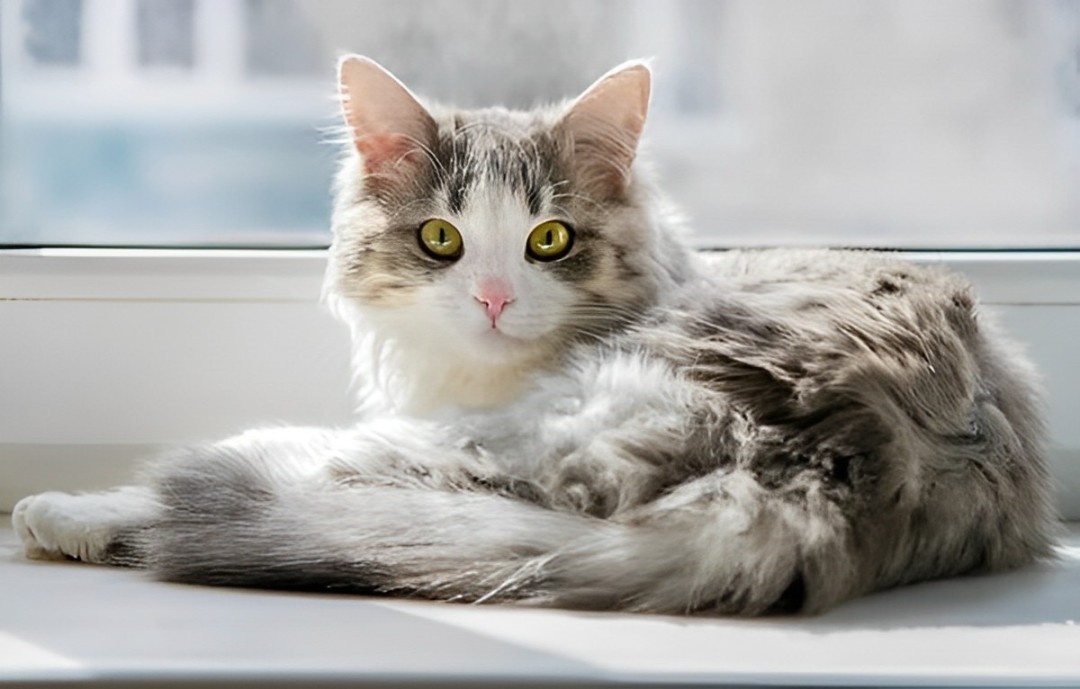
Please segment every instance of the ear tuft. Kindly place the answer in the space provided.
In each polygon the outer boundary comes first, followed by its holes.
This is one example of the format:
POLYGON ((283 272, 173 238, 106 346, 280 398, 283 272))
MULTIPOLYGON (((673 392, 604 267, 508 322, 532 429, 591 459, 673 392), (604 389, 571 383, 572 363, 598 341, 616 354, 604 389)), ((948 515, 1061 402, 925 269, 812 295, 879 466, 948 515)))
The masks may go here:
POLYGON ((584 177, 584 182, 602 194, 615 194, 624 190, 629 181, 631 168, 647 115, 651 90, 651 70, 643 61, 634 61, 620 65, 600 78, 572 103, 560 125, 573 143, 574 164, 584 177))
POLYGON ((351 131, 353 140, 363 159, 365 173, 384 175, 392 171, 397 165, 422 159, 423 150, 432 144, 437 128, 430 114, 404 85, 388 71, 370 58, 349 54, 338 61, 339 91, 344 118, 351 131))

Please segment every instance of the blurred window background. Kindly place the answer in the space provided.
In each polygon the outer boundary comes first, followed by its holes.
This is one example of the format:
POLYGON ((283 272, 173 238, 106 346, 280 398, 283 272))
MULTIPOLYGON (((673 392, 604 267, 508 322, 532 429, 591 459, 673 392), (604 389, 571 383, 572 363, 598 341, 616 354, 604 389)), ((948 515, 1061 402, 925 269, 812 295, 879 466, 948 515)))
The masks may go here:
POLYGON ((329 185, 338 152, 328 141, 337 122, 332 69, 338 54, 357 51, 379 60, 422 96, 466 106, 500 103, 520 107, 575 95, 610 67, 630 57, 655 57, 656 83, 646 147, 665 187, 686 212, 699 243, 715 246, 794 244, 931 248, 1080 247, 1080 2, 1061 0, 670 0, 547 0, 533 3, 477 0, 0 0, 0 245, 227 246, 320 246, 328 243, 329 185))

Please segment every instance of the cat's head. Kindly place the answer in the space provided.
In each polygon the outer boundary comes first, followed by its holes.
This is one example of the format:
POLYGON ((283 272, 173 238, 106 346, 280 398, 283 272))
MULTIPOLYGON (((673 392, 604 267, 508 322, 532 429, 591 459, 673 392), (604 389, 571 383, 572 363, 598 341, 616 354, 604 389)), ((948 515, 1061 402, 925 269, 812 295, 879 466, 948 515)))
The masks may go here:
POLYGON ((328 288, 333 296, 364 316, 364 327, 375 329, 382 340, 461 369, 514 369, 552 363, 570 343, 598 336, 641 313, 681 268, 682 250, 659 230, 655 198, 632 168, 650 97, 650 70, 641 62, 628 63, 608 73, 572 102, 528 111, 427 108, 393 76, 370 59, 350 55, 341 61, 339 72, 343 111, 349 137, 348 153, 338 184, 328 288))

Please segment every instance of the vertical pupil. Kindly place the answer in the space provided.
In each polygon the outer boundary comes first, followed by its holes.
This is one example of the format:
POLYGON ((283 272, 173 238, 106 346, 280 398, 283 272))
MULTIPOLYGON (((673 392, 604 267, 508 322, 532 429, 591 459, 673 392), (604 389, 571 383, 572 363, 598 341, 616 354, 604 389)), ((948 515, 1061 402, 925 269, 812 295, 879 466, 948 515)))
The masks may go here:
POLYGON ((447 244, 446 232, 444 227, 440 227, 439 232, 439 238, 438 240, 439 244, 447 244))
POLYGON ((545 239, 545 246, 549 246, 553 245, 553 233, 550 229, 546 232, 545 239))

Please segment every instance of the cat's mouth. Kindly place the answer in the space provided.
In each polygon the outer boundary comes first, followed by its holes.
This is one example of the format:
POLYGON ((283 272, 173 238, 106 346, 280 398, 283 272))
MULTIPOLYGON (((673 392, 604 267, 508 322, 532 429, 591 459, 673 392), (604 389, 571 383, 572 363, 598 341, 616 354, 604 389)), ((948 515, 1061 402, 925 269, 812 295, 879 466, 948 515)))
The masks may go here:
POLYGON ((507 333, 504 329, 497 325, 493 325, 485 329, 481 337, 488 341, 498 342, 510 344, 515 343, 522 345, 527 343, 527 339, 507 333))
POLYGON ((538 338, 524 336, 507 332, 500 324, 495 327, 489 327, 478 333, 474 340, 477 346, 474 351, 476 355, 502 361, 515 359, 535 353, 538 343, 538 338))

